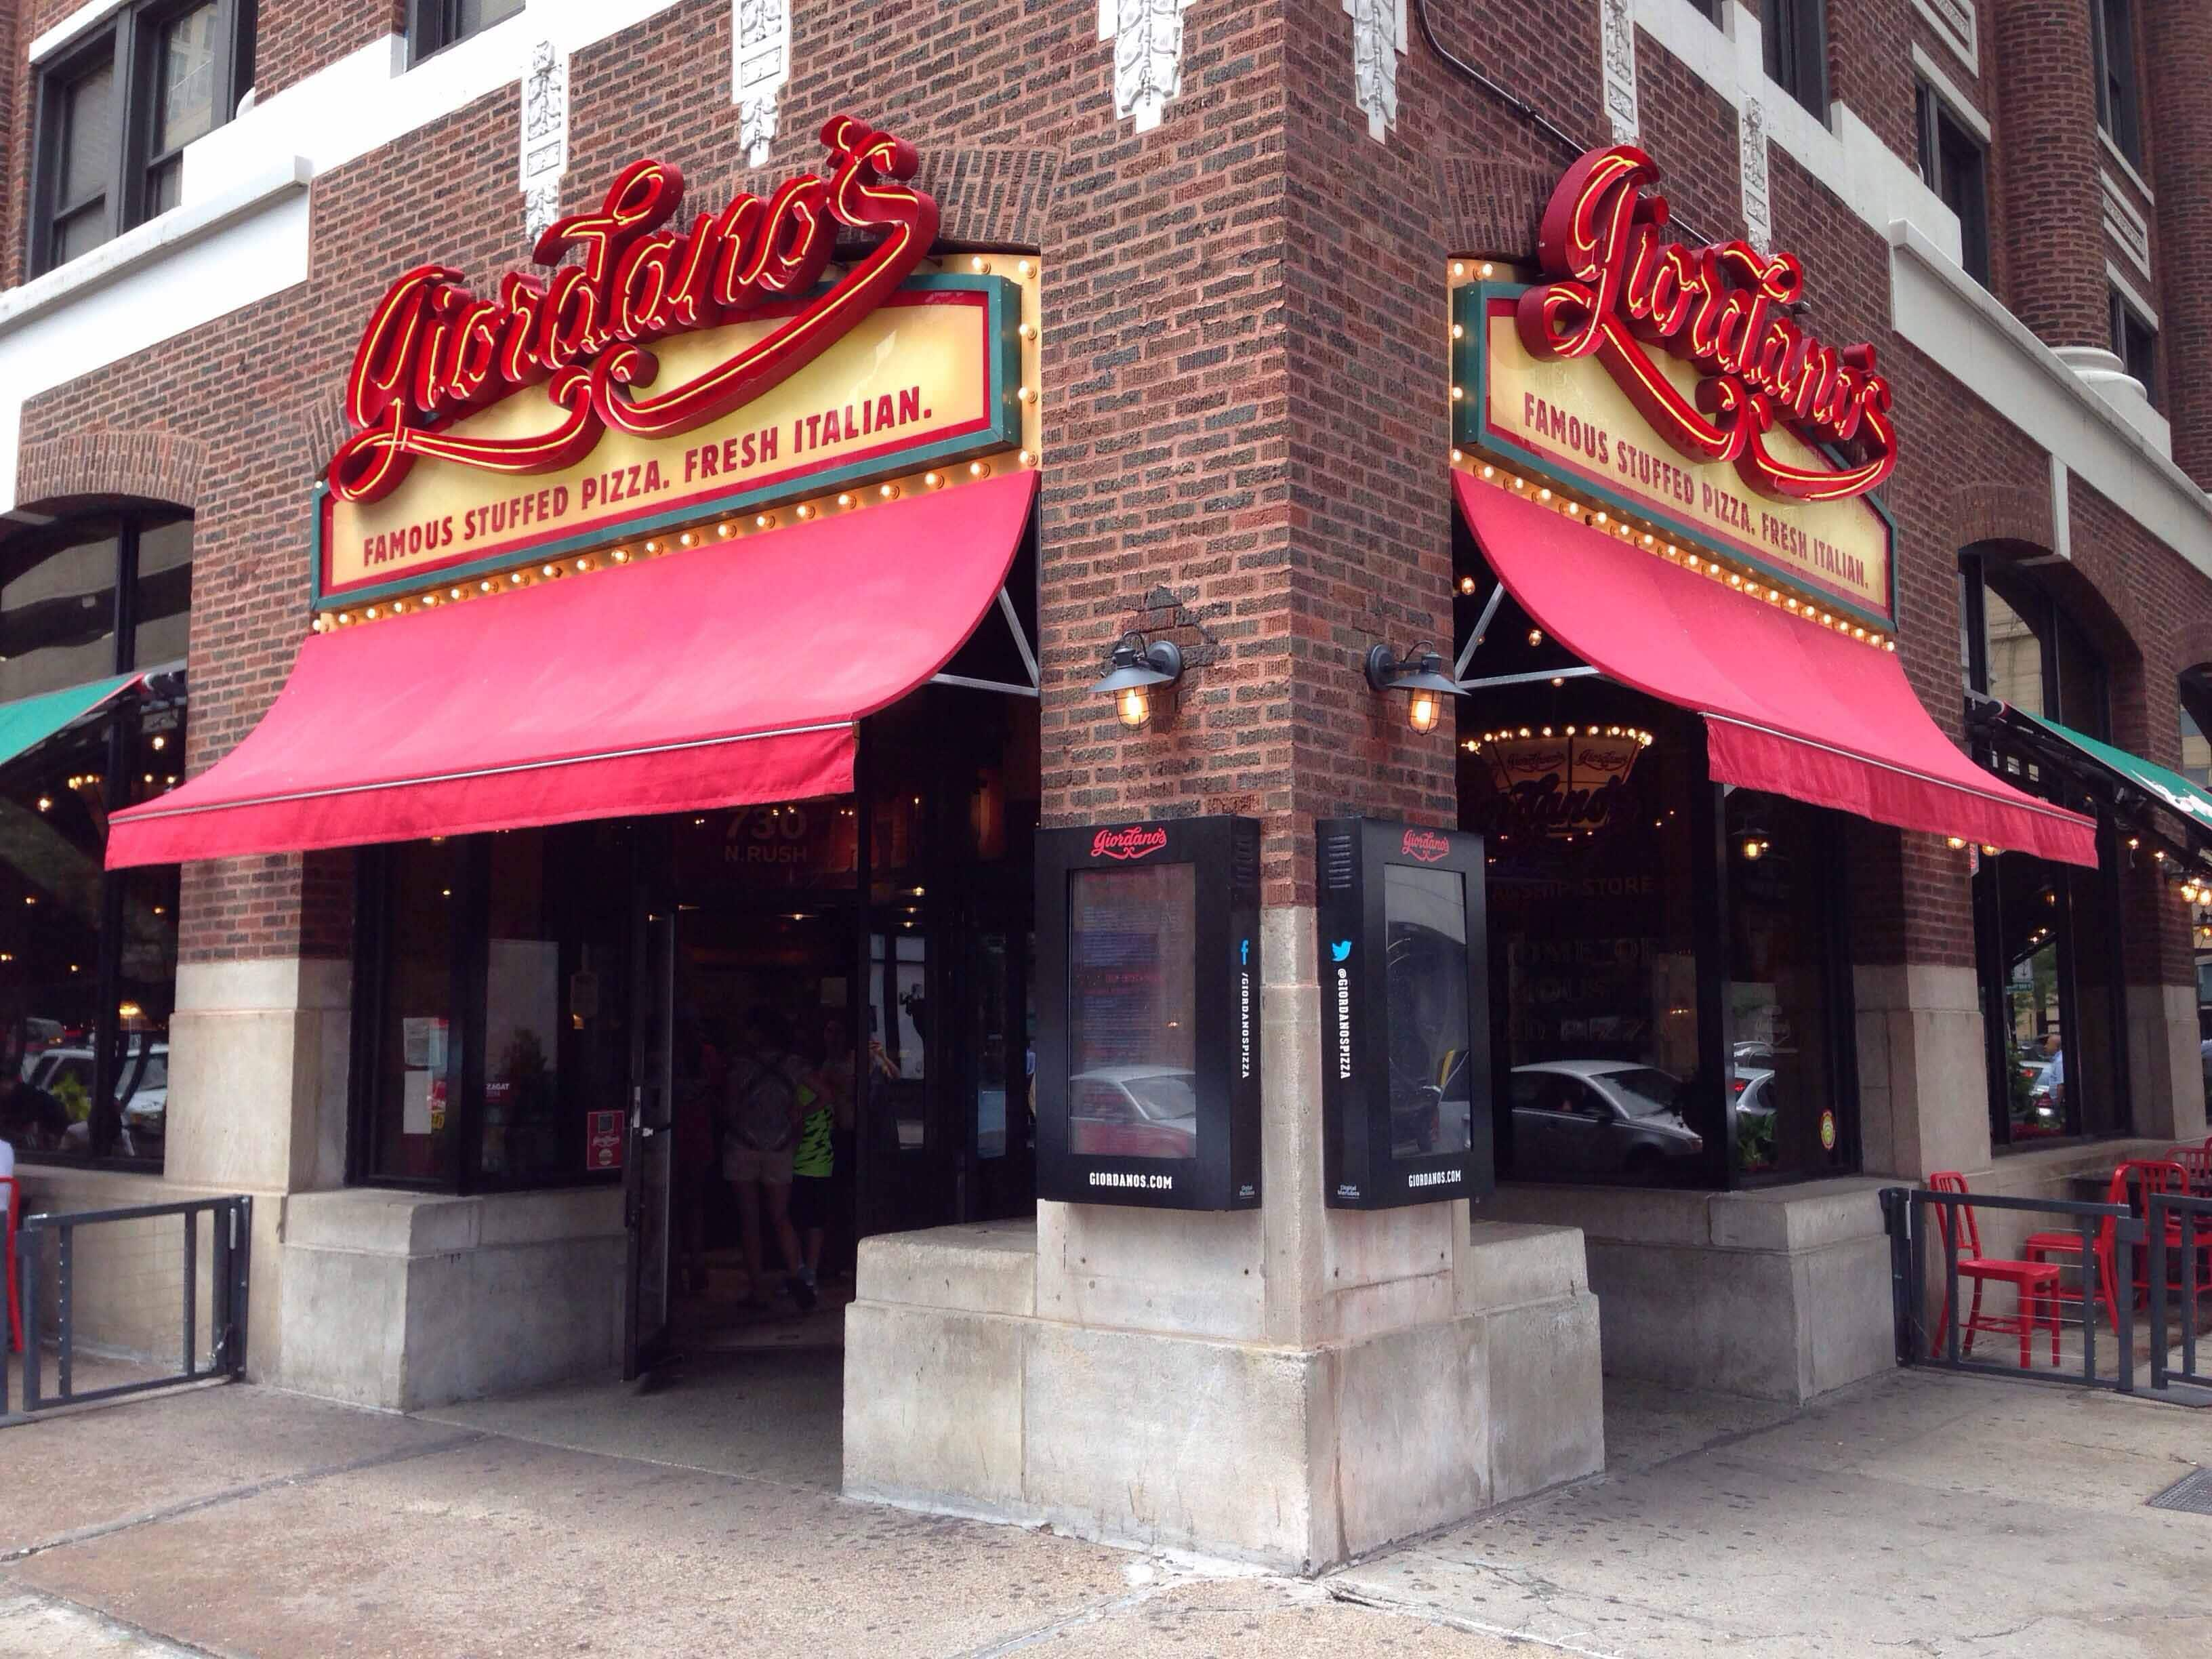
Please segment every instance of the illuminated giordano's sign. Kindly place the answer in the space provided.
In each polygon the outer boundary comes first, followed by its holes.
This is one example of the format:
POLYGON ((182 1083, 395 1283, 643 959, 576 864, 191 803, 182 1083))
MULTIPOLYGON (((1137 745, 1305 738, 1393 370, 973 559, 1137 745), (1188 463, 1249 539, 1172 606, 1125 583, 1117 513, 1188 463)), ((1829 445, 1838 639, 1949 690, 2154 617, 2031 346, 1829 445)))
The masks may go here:
POLYGON ((330 459, 316 507, 317 626, 366 616, 368 604, 452 602, 516 583, 586 568, 599 549, 621 560, 954 484, 999 465, 1033 464, 1037 449, 1036 261, 1014 256, 970 256, 942 268, 927 258, 939 226, 936 202, 910 182, 919 162, 910 144, 847 116, 823 126, 830 167, 680 222, 685 184, 672 165, 641 160, 616 176, 599 206, 552 223, 532 250, 544 274, 508 273, 490 297, 471 293, 454 268, 423 264, 394 280, 369 316, 345 385, 349 435, 330 459), (839 234, 868 240, 864 252, 833 265, 839 234))
POLYGON ((1540 222, 1537 280, 1525 282, 1502 264, 1454 260, 1451 271, 1455 447, 1461 464, 1507 469, 1506 481, 1548 478, 1601 510, 1609 530, 1689 544, 1697 567, 1808 615, 1886 635, 1894 627, 1893 525, 1870 495, 1889 477, 1898 454, 1890 387, 1870 344, 1832 345, 1798 325, 1790 311, 1804 291, 1801 262, 1788 252, 1765 253, 1738 240, 1695 248, 1671 238, 1669 204, 1653 188, 1659 169, 1642 150, 1625 144, 1586 154, 1561 179, 1540 222))

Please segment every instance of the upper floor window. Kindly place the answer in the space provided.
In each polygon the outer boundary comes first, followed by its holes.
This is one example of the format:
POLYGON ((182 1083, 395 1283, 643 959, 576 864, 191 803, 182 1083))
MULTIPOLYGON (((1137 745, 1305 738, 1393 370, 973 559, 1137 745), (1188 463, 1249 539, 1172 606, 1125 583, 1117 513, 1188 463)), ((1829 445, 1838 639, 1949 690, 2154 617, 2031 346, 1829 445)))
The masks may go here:
POLYGON ((1924 183, 1955 213, 1961 227, 1961 266, 1985 288, 1990 283, 1990 252, 1986 187, 1986 154, 1981 140, 1962 123, 1932 87, 1923 82, 1917 84, 1916 102, 1919 170, 1924 183))
POLYGON ((1828 99, 1826 55, 1825 0, 1766 0, 1762 14, 1765 66, 1769 77, 1820 119, 1826 121, 1828 99))
POLYGON ((2142 384, 2147 399, 2155 407, 2158 402, 2154 378, 2156 365, 2156 331, 2117 286, 2109 290, 2111 349, 2122 362, 2128 374, 2142 384))
POLYGON ((118 12, 113 21, 40 69, 30 252, 32 270, 41 273, 79 257, 124 231, 181 203, 184 147, 228 120, 252 80, 256 0, 149 0, 118 12))
POLYGON ((2092 0, 2093 44, 2096 74, 2097 111, 2099 124, 2129 161, 2141 161, 2138 93, 2131 16, 2131 0, 2092 0))
POLYGON ((494 25, 523 11, 526 0, 410 0, 410 33, 411 61, 418 63, 435 52, 488 29, 494 25))

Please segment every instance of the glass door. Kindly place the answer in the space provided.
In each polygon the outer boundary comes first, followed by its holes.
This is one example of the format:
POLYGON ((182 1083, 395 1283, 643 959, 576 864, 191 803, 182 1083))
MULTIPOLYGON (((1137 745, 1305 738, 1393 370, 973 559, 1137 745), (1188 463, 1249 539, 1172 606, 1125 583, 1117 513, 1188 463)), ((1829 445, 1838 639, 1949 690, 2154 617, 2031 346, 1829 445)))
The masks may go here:
POLYGON ((629 1274, 623 1368, 625 1380, 635 1380, 668 1358, 672 1328, 670 1293, 671 1214, 676 1136, 674 1130, 674 1019, 677 908, 663 881, 649 878, 642 867, 636 884, 632 1000, 637 1014, 633 1025, 630 1103, 624 1162, 629 1274))

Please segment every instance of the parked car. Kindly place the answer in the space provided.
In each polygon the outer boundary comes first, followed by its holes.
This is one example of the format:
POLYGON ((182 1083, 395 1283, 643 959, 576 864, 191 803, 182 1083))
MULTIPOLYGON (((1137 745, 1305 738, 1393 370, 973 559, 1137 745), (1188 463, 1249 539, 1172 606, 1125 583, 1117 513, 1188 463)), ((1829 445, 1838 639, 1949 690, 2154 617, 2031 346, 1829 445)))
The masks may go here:
MULTIPOLYGON (((89 1138, 88 1106, 94 1083, 94 1054, 89 1047, 51 1048, 25 1061, 24 1080, 61 1100, 73 1118, 64 1139, 70 1150, 82 1150, 89 1138)), ((123 1109, 121 1152, 125 1156, 149 1155, 159 1151, 165 1133, 167 1044, 156 1042, 146 1056, 143 1070, 123 1109)), ((127 1079, 139 1056, 135 1048, 123 1059, 123 1077, 127 1079)))
POLYGON ((1091 1155, 1173 1158, 1194 1158, 1197 1146, 1197 1105, 1192 1070, 1169 1066, 1133 1065, 1096 1068, 1071 1077, 1070 1146, 1073 1152, 1091 1155))
POLYGON ((1650 1178, 1671 1163, 1696 1157, 1703 1151, 1703 1139, 1690 1128, 1681 1112, 1683 1082, 1658 1067, 1618 1060, 1560 1060, 1516 1066, 1509 1078, 1516 1168, 1524 1176, 1559 1175, 1650 1178))

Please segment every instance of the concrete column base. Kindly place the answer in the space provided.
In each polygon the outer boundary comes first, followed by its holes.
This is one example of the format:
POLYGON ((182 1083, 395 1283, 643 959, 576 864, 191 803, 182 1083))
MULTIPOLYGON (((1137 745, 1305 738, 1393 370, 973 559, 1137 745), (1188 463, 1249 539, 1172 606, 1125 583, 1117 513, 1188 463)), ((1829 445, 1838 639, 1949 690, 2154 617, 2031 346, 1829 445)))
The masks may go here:
POLYGON ((1483 1206, 1485 1214, 1582 1226, 1588 1237, 1589 1276, 1603 1307, 1603 1356, 1606 1372, 1679 1386, 1800 1402, 1889 1368, 1895 1363, 1888 1250, 1877 1194, 1887 1180, 1853 1178, 1732 1193, 1510 1185, 1483 1206))
POLYGON ((1476 1226, 1462 1282, 1481 1285, 1480 1305, 1449 1316, 1305 1346, 1067 1322, 1036 1316, 1036 1235, 1034 1224, 1003 1222, 868 1239, 847 1326, 842 1482, 848 1496, 933 1511, 1056 1527, 1079 1536, 1251 1560, 1279 1570, 1310 1571, 1603 1467, 1597 1304, 1585 1279, 1579 1236, 1561 1228, 1476 1226))
POLYGON ((368 1407, 405 1412, 604 1370, 621 1362, 625 1243, 620 1190, 597 1188, 459 1197, 362 1188, 295 1195, 287 1200, 278 1316, 283 1327, 276 1382, 309 1394, 368 1407))

